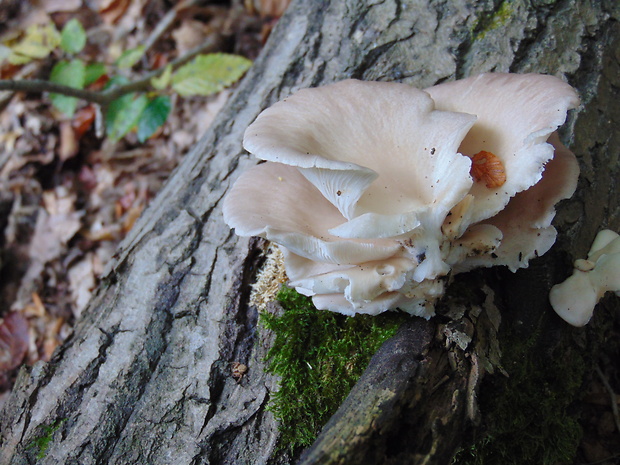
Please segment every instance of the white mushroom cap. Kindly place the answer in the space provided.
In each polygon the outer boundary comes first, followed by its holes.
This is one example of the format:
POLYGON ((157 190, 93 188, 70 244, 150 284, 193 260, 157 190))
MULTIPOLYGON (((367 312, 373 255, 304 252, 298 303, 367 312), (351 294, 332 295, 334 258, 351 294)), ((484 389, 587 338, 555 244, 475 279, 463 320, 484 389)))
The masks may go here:
POLYGON ((484 266, 507 265, 513 272, 528 265, 529 260, 547 252, 556 241, 557 231, 551 224, 555 214, 555 204, 564 199, 570 198, 576 189, 579 172, 579 168, 575 155, 561 143, 556 133, 550 136, 549 141, 555 149, 554 157, 545 165, 541 180, 530 188, 515 195, 499 214, 481 223, 495 226, 502 234, 501 244, 493 251, 493 255, 478 255, 464 260, 454 268, 458 272, 484 266))
POLYGON ((461 153, 472 155, 482 150, 491 152, 500 158, 504 166, 507 177, 506 183, 499 187, 490 189, 480 183, 474 184, 470 192, 476 199, 471 222, 477 222, 488 218, 503 210, 509 199, 518 193, 531 187, 541 179, 544 166, 554 155, 554 147, 546 141, 552 133, 565 122, 567 111, 578 106, 579 100, 577 93, 570 85, 552 76, 537 74, 519 74, 487 73, 465 79, 442 84, 426 89, 435 102, 437 108, 441 110, 472 113, 476 115, 478 119, 458 148, 461 153))
POLYGON ((331 232, 342 237, 387 237, 405 233, 419 225, 416 216, 432 208, 446 212, 466 195, 472 184, 469 174, 471 161, 457 153, 459 145, 477 118, 469 114, 435 110, 433 101, 426 92, 401 84, 347 80, 317 89, 304 89, 263 111, 247 130, 244 137, 244 147, 258 158, 298 167, 302 173, 351 224, 343 224, 331 232), (394 216, 389 222, 386 215, 394 216))
POLYGON ((552 306, 559 316, 573 326, 584 326, 591 318, 596 304, 607 291, 613 291, 620 296, 620 236, 615 232, 608 230, 603 230, 597 235, 588 255, 588 261, 595 266, 584 266, 581 260, 576 260, 574 274, 562 283, 552 287, 549 298, 552 306))
POLYGON ((260 236, 284 246, 290 251, 307 258, 333 264, 354 264, 389 258, 400 249, 400 244, 393 240, 376 239, 371 241, 353 240, 343 240, 329 233, 329 229, 346 220, 333 205, 326 201, 319 191, 311 184, 293 167, 276 163, 265 163, 254 167, 242 174, 231 191, 224 200, 223 210, 224 220, 229 226, 234 227, 238 235, 247 236, 260 236))

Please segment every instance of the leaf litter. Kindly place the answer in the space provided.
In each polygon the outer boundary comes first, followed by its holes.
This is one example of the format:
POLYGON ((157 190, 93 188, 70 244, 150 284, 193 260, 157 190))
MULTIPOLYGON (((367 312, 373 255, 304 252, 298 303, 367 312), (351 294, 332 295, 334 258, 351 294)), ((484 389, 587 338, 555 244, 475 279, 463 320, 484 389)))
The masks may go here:
MULTIPOLYGON (((55 350, 71 332, 77 318, 87 306, 104 268, 122 239, 183 156, 205 132, 231 93, 227 88, 211 95, 184 97, 169 91, 154 99, 136 101, 133 105, 148 108, 152 118, 138 125, 131 121, 107 138, 102 131, 105 115, 96 104, 40 93, 0 93, 0 291, 0 408, 6 400, 21 364, 49 360, 55 350), (52 103, 59 98, 58 109, 52 103)), ((281 14, 282 1, 234 2, 216 6, 189 0, 176 4, 177 17, 149 50, 139 50, 171 8, 164 0, 97 0, 85 6, 80 1, 25 2, 3 13, 7 15, 0 28, 0 79, 50 79, 50 71, 60 63, 84 62, 86 66, 64 64, 55 73, 67 72, 67 66, 80 69, 79 81, 68 84, 93 90, 102 89, 109 80, 110 69, 130 81, 149 71, 166 65, 214 33, 226 38, 214 52, 255 58, 265 40, 265 27, 271 28, 274 8, 281 14), (118 70, 113 64, 128 50, 137 50, 126 67, 118 70)), ((159 81, 162 89, 172 82, 170 72, 159 81)))

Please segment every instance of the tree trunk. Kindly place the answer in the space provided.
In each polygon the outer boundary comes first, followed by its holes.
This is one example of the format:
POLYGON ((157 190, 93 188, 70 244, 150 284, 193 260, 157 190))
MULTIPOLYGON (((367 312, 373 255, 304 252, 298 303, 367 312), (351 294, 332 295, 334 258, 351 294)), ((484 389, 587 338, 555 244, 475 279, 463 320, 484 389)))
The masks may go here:
MULTIPOLYGON (((221 200, 239 173, 257 162, 241 149, 242 133, 262 109, 302 87, 316 86, 347 78, 400 81, 421 87, 486 71, 537 72, 565 76, 582 96, 582 107, 571 115, 561 135, 578 156, 582 171, 577 194, 561 205, 556 223, 561 233, 554 253, 542 258, 541 265, 514 275, 501 273, 502 281, 495 284, 511 316, 503 322, 534 321, 537 314, 550 311, 546 296, 550 284, 568 274, 569 257, 583 257, 599 228, 620 229, 618 169, 620 78, 620 7, 615 0, 588 3, 578 0, 544 1, 404 0, 294 1, 271 35, 269 42, 209 131, 183 161, 122 244, 97 293, 69 338, 49 363, 23 370, 0 418, 2 464, 40 463, 45 464, 263 464, 290 463, 294 460, 277 448, 278 426, 266 406, 278 380, 264 372, 264 358, 270 335, 256 330, 257 310, 248 305, 248 293, 262 258, 258 241, 236 237, 222 221, 221 200), (250 368, 240 383, 231 374, 231 363, 241 362, 250 368), (44 436, 51 438, 47 448, 38 447, 44 436)), ((393 395, 381 405, 393 413, 367 419, 363 429, 376 432, 356 439, 360 450, 380 441, 384 448, 353 461, 337 452, 345 440, 330 427, 302 459, 303 463, 385 463, 388 454, 393 463, 446 463, 462 438, 464 425, 476 418, 469 410, 478 380, 475 361, 463 355, 464 368, 453 375, 436 347, 429 349, 411 341, 391 363, 401 363, 411 351, 422 355, 403 368, 403 380, 387 387, 393 395), (442 373, 451 379, 430 402, 413 402, 412 393, 431 396, 436 394, 428 385, 442 373), (398 422, 397 413, 408 412, 431 430, 431 436, 410 421, 398 422), (386 446, 389 436, 408 440, 386 446), (459 395, 445 399, 457 386, 459 395), (452 399, 458 407, 448 414, 452 399)), ((426 345, 438 324, 417 319, 396 337, 418 332, 426 345)), ((332 422, 355 412, 350 399, 332 422)), ((362 383, 372 379, 373 362, 362 383)), ((355 387, 351 400, 362 394, 355 387)))

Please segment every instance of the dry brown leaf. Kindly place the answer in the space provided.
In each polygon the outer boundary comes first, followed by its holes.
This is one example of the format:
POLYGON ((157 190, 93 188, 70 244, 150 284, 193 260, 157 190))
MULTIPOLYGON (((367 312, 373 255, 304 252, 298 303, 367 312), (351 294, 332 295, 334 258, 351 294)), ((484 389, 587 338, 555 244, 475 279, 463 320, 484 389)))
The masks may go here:
POLYGON ((155 69, 164 68, 168 64, 169 58, 167 54, 162 53, 155 51, 149 60, 149 68, 155 70, 155 69))
POLYGON ((132 0, 105 0, 100 3, 99 11, 104 21, 108 24, 113 24, 117 22, 127 10, 132 0))
POLYGON ((85 189, 90 190, 94 189, 97 185, 97 179, 96 175, 94 171, 91 167, 87 165, 83 165, 80 170, 78 174, 78 179, 85 189))
POLYGON ((81 139, 84 134, 91 128, 95 120, 96 114, 96 109, 94 105, 89 105, 78 110, 75 114, 71 123, 75 136, 77 140, 81 139))
POLYGON ((73 128, 71 121, 64 121, 60 123, 60 137, 58 155, 61 161, 65 161, 75 156, 79 151, 79 146, 76 133, 73 128))
POLYGON ((81 227, 81 219, 84 213, 75 211, 75 207, 77 196, 73 193, 63 186, 59 186, 52 191, 45 191, 43 194, 43 200, 46 210, 49 214, 48 223, 50 229, 55 239, 59 241, 61 245, 66 245, 69 240, 78 232, 81 227))
POLYGON ((45 361, 49 361, 55 349, 59 346, 62 341, 59 335, 62 327, 64 323, 64 319, 59 317, 60 318, 55 318, 47 323, 44 337, 42 347, 43 352, 41 358, 45 361))
POLYGON ((266 16, 278 18, 282 16, 289 4, 291 0, 259 0, 258 2, 259 6, 258 10, 260 15, 264 17, 266 16))
POLYGON ((69 284, 72 299, 74 304, 73 311, 75 318, 79 317, 83 309, 85 308, 89 301, 96 282, 93 264, 93 253, 88 253, 84 259, 78 262, 70 268, 68 272, 69 284))
POLYGON ((38 293, 34 292, 31 294, 32 298, 32 303, 25 306, 21 313, 25 316, 31 318, 42 318, 46 316, 46 312, 45 307, 38 293))
POLYGON ((179 55, 182 55, 191 49, 201 44, 210 33, 210 27, 203 22, 192 19, 184 19, 179 27, 172 31, 172 36, 176 44, 176 49, 179 55))
POLYGON ((82 0, 46 0, 42 5, 46 13, 51 13, 71 11, 74 11, 78 9, 82 6, 82 0))
POLYGON ((143 205, 138 205, 130 208, 125 216, 123 223, 123 233, 125 234, 130 231, 142 212, 144 207, 143 205))
POLYGON ((28 331, 29 327, 27 319, 19 313, 15 312, 10 312, 1 319, 0 328, 0 371, 6 371, 11 370, 19 366, 22 362, 28 350, 29 338, 28 331))
POLYGON ((122 226, 118 224, 104 225, 100 222, 96 221, 89 229, 83 232, 84 236, 89 240, 97 242, 100 241, 114 241, 118 240, 122 237, 121 233, 122 229, 122 226))

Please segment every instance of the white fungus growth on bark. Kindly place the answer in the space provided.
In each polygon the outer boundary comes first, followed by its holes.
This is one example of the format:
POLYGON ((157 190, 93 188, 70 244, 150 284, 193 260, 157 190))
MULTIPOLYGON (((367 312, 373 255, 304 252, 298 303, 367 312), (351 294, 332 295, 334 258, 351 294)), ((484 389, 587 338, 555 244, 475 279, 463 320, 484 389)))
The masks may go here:
POLYGON ((434 314, 434 302, 442 296, 448 275, 480 267, 506 265, 512 270, 527 266, 530 259, 546 252, 555 241, 556 232, 551 223, 556 202, 573 195, 579 171, 574 155, 562 146, 554 132, 565 120, 567 111, 579 105, 576 91, 560 79, 546 75, 484 74, 420 90, 405 84, 348 80, 318 88, 302 90, 264 110, 245 132, 244 147, 257 158, 266 161, 242 173, 224 200, 224 219, 241 236, 260 236, 281 245, 290 286, 311 297, 316 307, 351 315, 358 313, 374 314, 397 308, 427 318, 434 314))
POLYGON ((620 296, 620 236, 612 230, 602 230, 597 234, 586 259, 579 259, 575 261, 573 275, 563 282, 552 287, 549 296, 552 307, 560 317, 573 326, 581 327, 588 323, 593 314, 595 306, 607 291, 611 291, 620 296))

